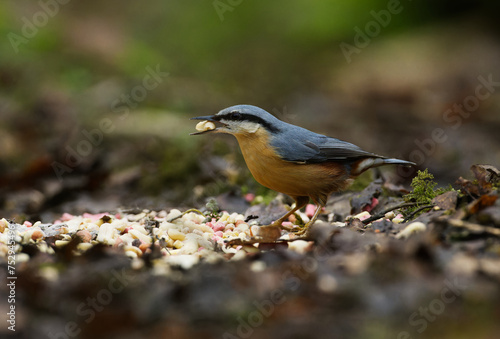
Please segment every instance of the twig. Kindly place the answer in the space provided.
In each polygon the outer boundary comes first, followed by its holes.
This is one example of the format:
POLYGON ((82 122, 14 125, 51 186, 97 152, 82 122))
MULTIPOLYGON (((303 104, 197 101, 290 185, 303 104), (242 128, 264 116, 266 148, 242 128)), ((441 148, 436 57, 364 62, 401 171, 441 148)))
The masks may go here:
POLYGON ((403 223, 404 223, 411 219, 418 213, 423 210, 430 208, 432 208, 436 205, 431 204, 430 205, 426 205, 421 207, 414 211, 410 214, 404 218, 403 223))
POLYGON ((394 206, 390 207, 385 210, 374 215, 362 221, 363 224, 366 225, 373 221, 377 220, 385 216, 385 214, 392 211, 400 208, 407 207, 415 206, 417 204, 414 202, 410 202, 412 203, 404 203, 394 206))
POLYGON ((433 220, 454 227, 460 228, 464 228, 474 233, 485 233, 499 237, 500 237, 500 229, 493 227, 489 226, 485 226, 457 219, 446 218, 442 217, 439 217, 433 220))

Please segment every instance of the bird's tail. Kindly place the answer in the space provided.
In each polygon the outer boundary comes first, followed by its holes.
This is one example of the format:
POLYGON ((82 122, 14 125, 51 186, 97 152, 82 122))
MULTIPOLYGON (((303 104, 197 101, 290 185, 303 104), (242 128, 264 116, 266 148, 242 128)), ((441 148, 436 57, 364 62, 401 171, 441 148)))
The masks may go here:
POLYGON ((359 161, 352 166, 351 175, 358 175, 370 168, 372 168, 380 166, 393 164, 394 165, 413 166, 417 165, 415 163, 408 161, 393 158, 372 157, 366 158, 359 161))

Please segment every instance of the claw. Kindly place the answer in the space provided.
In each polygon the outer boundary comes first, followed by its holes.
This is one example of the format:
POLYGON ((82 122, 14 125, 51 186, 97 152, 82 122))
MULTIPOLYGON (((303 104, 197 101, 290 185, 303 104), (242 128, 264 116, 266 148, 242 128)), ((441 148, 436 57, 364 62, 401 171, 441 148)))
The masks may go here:
POLYGON ((309 228, 305 226, 299 230, 293 233, 296 235, 301 236, 308 237, 309 229, 309 228))
POLYGON ((303 226, 295 225, 291 227, 286 226, 282 225, 279 225, 280 229, 281 229, 293 234, 298 234, 298 235, 306 233, 308 227, 305 225, 303 226))

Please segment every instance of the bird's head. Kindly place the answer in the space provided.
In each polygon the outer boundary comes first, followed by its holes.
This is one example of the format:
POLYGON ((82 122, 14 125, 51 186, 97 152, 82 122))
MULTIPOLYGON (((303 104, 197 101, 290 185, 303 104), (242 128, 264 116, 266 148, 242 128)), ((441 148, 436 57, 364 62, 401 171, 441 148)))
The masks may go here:
POLYGON ((216 128, 208 128, 204 129, 201 125, 201 131, 195 133, 191 133, 191 135, 201 134, 211 132, 233 134, 233 135, 244 134, 252 134, 257 132, 261 127, 272 133, 280 131, 280 125, 284 123, 266 111, 258 107, 250 105, 235 105, 222 110, 215 115, 195 117, 191 120, 205 120, 214 124, 216 128))

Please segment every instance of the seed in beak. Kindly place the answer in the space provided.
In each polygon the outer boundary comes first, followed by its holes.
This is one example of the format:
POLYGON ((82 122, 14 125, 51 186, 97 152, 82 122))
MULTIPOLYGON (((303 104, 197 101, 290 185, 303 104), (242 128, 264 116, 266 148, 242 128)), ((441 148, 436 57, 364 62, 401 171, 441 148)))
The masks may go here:
POLYGON ((201 132, 204 131, 214 130, 216 127, 214 123, 206 120, 199 122, 196 126, 196 130, 201 132))

